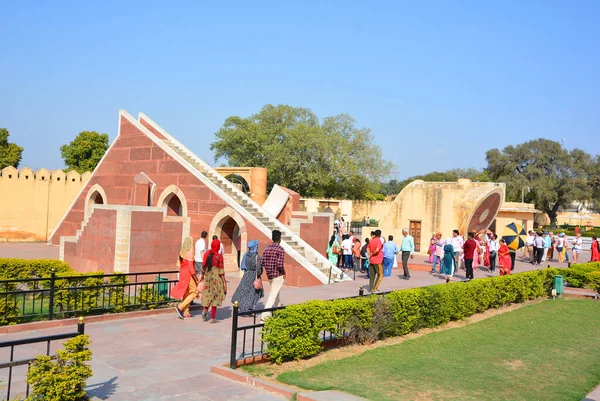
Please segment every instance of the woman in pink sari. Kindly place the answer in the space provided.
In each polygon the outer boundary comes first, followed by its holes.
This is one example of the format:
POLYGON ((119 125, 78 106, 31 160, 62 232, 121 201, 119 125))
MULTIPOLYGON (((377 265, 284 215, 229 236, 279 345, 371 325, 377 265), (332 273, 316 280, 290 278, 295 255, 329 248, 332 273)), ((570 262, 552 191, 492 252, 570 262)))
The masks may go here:
POLYGON ((505 275, 509 275, 511 272, 511 264, 510 251, 504 239, 500 239, 499 243, 500 245, 498 252, 498 264, 500 268, 500 272, 498 273, 502 276, 505 275))
POLYGON ((434 257, 435 255, 437 238, 434 232, 430 241, 430 245, 428 250, 429 258, 429 263, 433 263, 434 257))

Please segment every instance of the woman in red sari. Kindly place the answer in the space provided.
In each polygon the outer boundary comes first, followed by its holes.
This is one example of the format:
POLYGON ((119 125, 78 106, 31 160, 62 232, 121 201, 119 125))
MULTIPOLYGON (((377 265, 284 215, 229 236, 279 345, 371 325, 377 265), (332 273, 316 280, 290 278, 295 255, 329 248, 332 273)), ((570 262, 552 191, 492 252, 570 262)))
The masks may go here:
POLYGON ((591 257, 590 262, 596 262, 600 261, 600 244, 596 236, 592 237, 591 250, 591 257))
POLYGON ((170 294, 173 299, 182 299, 182 302, 175 307, 175 309, 180 319, 186 319, 191 317, 189 306, 193 299, 198 297, 198 292, 197 279, 194 264, 194 256, 193 252, 194 246, 192 237, 186 237, 183 243, 177 263, 180 269, 179 280, 177 284, 171 289, 170 294))
POLYGON ((511 264, 510 251, 504 239, 500 239, 499 243, 500 245, 498 252, 498 262, 500 269, 499 273, 501 276, 505 275, 509 275, 511 271, 511 264))
POLYGON ((225 277, 223 256, 219 252, 221 243, 218 239, 214 239, 211 244, 210 250, 204 256, 201 280, 205 283, 202 293, 202 304, 204 308, 203 316, 204 320, 208 320, 209 312, 210 307, 210 323, 217 323, 216 316, 217 307, 221 306, 227 292, 227 283, 225 277))

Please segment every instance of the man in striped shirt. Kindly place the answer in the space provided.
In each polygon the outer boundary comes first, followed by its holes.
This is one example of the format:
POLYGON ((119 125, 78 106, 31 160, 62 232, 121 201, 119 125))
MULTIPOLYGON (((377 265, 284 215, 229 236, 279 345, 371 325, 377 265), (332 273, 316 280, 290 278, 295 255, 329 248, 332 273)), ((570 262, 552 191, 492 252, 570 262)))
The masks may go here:
MULTIPOLYGON (((272 230, 272 239, 273 243, 264 250, 261 260, 261 262, 265 270, 271 286, 269 295, 264 309, 281 306, 279 293, 284 283, 285 277, 284 258, 285 254, 284 250, 280 244, 281 240, 281 232, 278 230, 272 230)), ((264 312, 261 317, 261 321, 263 321, 271 315, 271 312, 264 312)))

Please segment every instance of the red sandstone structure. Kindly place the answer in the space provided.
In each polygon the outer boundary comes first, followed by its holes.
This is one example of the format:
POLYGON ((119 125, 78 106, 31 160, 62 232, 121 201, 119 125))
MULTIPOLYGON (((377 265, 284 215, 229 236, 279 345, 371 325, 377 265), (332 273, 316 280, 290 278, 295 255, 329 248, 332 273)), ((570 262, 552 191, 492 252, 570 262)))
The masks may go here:
POLYGON ((141 114, 137 120, 122 109, 119 114, 119 129, 117 137, 51 236, 50 243, 60 246, 60 257, 78 271, 87 272, 101 270, 106 273, 119 272, 126 273, 174 270, 182 239, 190 234, 196 241, 204 229, 210 236, 217 235, 224 244, 226 271, 237 271, 238 256, 246 251, 248 240, 255 239, 259 241, 261 251, 270 243, 271 230, 276 229, 282 230, 282 245, 286 253, 287 284, 298 286, 309 286, 329 283, 335 277, 339 277, 340 271, 330 264, 323 252, 332 226, 332 214, 299 212, 299 194, 276 185, 262 206, 217 172, 145 115, 141 114))

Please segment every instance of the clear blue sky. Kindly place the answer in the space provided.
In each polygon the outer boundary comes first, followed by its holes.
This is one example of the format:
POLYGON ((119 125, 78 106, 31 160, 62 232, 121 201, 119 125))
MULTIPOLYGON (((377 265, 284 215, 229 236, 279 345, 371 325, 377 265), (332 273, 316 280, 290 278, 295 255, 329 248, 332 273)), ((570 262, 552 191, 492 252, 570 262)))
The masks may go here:
POLYGON ((600 1, 415 1, 365 2, 343 1, 251 1, 229 2, 185 1, 2 1, 0 5, 0 126, 11 130, 10 140, 26 148, 21 166, 63 168, 59 148, 85 129, 109 133, 112 142, 116 134, 118 110, 122 107, 134 115, 143 111, 207 161, 214 163, 209 144, 226 117, 232 115, 249 116, 266 103, 308 107, 321 117, 347 112, 356 118, 359 126, 370 127, 386 158, 398 165, 398 178, 439 170, 485 166, 485 150, 540 137, 566 141, 567 148, 580 147, 594 154, 600 154, 600 1))

